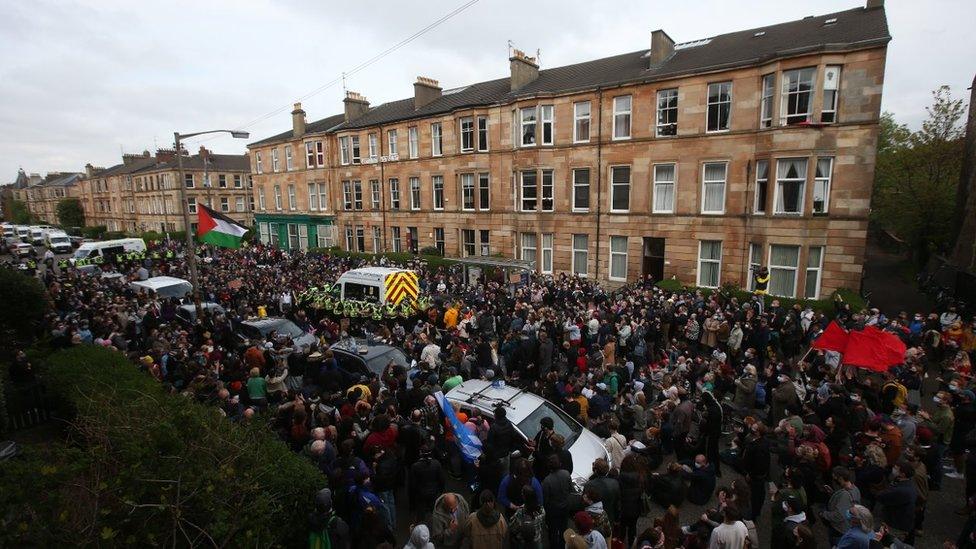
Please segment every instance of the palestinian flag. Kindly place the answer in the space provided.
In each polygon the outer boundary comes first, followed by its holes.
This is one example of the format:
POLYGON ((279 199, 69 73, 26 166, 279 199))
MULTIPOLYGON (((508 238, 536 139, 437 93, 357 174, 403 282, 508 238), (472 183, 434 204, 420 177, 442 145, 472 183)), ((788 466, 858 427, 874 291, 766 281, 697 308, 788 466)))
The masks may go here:
POLYGON ((249 230, 228 217, 221 214, 202 204, 197 203, 198 222, 197 235, 200 241, 227 248, 239 248, 244 234, 249 230))

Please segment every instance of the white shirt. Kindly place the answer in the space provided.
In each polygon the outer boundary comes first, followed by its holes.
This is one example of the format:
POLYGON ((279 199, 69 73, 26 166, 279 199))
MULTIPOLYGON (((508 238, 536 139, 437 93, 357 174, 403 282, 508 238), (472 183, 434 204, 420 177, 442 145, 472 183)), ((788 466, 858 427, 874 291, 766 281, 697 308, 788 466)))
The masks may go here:
POLYGON ((731 524, 723 523, 716 527, 712 532, 709 543, 709 549, 742 549, 748 536, 748 529, 742 521, 737 521, 731 524))
POLYGON ((596 530, 592 530, 588 535, 582 536, 588 545, 588 549, 609 549, 603 534, 596 530))

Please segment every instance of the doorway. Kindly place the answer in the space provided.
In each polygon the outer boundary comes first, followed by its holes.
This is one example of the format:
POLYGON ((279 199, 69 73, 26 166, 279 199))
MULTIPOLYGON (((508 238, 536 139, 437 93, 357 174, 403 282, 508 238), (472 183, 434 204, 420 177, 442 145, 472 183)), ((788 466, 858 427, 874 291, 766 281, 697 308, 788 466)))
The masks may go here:
POLYGON ((665 256, 665 239, 654 237, 643 237, 642 270, 642 275, 645 279, 649 276, 656 282, 663 280, 664 276, 665 256))

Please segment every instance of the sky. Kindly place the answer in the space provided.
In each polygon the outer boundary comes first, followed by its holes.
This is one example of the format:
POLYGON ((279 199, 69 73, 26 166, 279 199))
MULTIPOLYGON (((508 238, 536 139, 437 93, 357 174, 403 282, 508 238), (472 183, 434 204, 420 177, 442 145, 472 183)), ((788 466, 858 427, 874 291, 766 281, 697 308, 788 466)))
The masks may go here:
MULTIPOLYGON (((338 2, 319 0, 176 0, 161 2, 122 0, 0 0, 0 183, 13 181, 20 166, 28 172, 83 171, 86 162, 104 168, 120 162, 121 154, 172 146, 174 132, 243 128, 252 134, 248 141, 214 136, 188 141, 186 147, 195 151, 201 143, 218 153, 245 153, 247 143, 290 129, 292 103, 301 98, 309 122, 342 112, 341 76, 469 2, 465 0, 338 2)), ((664 29, 676 43, 863 6, 855 0, 698 0, 693 2, 558 0, 477 0, 475 4, 346 79, 346 88, 363 94, 374 105, 411 96, 416 75, 437 79, 445 89, 508 76, 508 42, 532 55, 538 50, 542 69, 648 48, 652 29, 664 29)), ((913 128, 921 123, 933 89, 947 83, 956 98, 967 98, 976 66, 976 43, 970 23, 976 20, 976 3, 971 0, 910 1, 888 0, 886 6, 890 35, 882 107, 913 128)))

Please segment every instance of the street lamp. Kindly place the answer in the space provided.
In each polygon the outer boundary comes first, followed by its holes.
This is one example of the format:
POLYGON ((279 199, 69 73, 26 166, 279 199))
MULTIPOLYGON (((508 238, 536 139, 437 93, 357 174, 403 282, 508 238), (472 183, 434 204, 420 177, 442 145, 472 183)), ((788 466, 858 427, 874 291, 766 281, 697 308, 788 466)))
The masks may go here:
POLYGON ((184 134, 174 131, 175 146, 178 163, 178 187, 180 191, 187 249, 187 260, 190 272, 193 298, 195 307, 196 316, 199 320, 201 313, 201 306, 195 248, 194 236, 191 231, 188 205, 182 159, 182 149, 181 140, 205 134, 220 133, 230 133, 233 138, 244 139, 249 138, 249 133, 244 131, 230 130, 211 130, 184 134))

